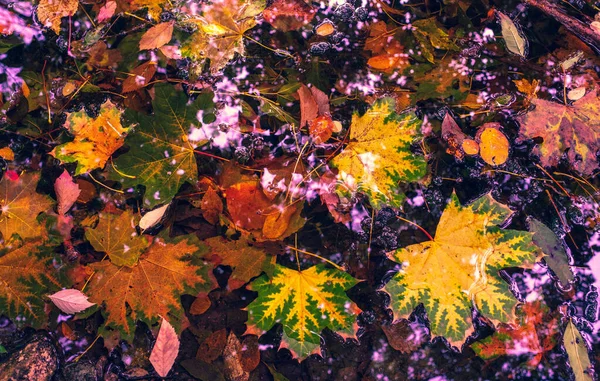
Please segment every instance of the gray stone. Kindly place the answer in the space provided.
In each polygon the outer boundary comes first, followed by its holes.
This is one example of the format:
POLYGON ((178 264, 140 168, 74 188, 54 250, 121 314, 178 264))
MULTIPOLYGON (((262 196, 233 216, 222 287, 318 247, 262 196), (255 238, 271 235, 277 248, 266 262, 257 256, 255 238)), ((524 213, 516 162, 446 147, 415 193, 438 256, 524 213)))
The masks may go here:
POLYGON ((58 368, 57 351, 50 339, 41 336, 39 337, 34 337, 33 341, 28 344, 21 350, 11 355, 5 363, 0 364, 0 381, 28 381, 32 380, 39 381, 46 381, 50 380, 58 368))

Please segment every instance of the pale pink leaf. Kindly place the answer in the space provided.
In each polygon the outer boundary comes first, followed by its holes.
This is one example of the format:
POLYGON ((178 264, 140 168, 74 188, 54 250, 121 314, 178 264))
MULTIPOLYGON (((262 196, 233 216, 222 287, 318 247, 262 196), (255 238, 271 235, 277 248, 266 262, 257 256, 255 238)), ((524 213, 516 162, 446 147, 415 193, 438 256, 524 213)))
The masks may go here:
POLYGON ((57 178, 54 184, 54 188, 57 196, 58 206, 58 215, 65 215, 78 198, 81 192, 77 183, 73 182, 73 180, 69 173, 65 169, 62 174, 57 178))
POLYGON ((75 289, 66 289, 58 292, 49 296, 52 302, 63 312, 67 314, 72 314, 80 312, 96 304, 88 301, 88 297, 80 291, 75 289))
POLYGON ((156 342, 152 350, 150 357, 150 361, 159 376, 166 377, 173 365, 179 352, 180 341, 174 329, 170 323, 163 318, 156 342))
POLYGON ((116 1, 108 1, 104 6, 100 8, 97 18, 97 22, 101 23, 108 20, 114 15, 115 11, 116 11, 117 5, 116 1))

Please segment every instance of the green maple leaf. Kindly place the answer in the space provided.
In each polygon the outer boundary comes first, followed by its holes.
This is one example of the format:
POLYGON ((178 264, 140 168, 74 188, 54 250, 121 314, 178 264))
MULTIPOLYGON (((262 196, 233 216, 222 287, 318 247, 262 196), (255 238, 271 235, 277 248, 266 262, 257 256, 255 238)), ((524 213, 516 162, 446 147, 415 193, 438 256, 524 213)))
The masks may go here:
POLYGON ((388 253, 390 259, 404 266, 383 289, 391 296, 391 307, 396 319, 407 317, 419 303, 423 303, 431 324, 431 334, 445 337, 454 345, 461 345, 473 329, 471 322, 471 308, 475 307, 484 315, 495 322, 514 322, 514 308, 518 301, 510 290, 509 284, 500 277, 499 271, 508 267, 528 267, 535 262, 539 250, 532 242, 532 234, 528 232, 502 229, 497 226, 505 222, 512 213, 508 207, 497 202, 488 195, 480 198, 470 205, 462 207, 454 194, 441 217, 433 240, 416 244, 388 253))
POLYGON ((167 84, 157 84, 155 88, 155 98, 153 102, 153 116, 131 111, 126 112, 125 118, 133 123, 136 123, 135 132, 129 135, 125 142, 130 147, 130 151, 118 157, 114 162, 114 169, 109 177, 120 182, 126 189, 138 185, 144 185, 146 189, 144 203, 146 207, 151 208, 159 204, 169 202, 178 191, 181 185, 186 182, 195 182, 197 178, 197 166, 195 152, 196 144, 188 140, 188 135, 192 126, 200 126, 197 115, 200 110, 206 111, 212 109, 213 105, 211 95, 207 93, 200 96, 193 102, 188 102, 188 97, 182 92, 167 84))
POLYGON ((356 283, 355 279, 345 272, 319 265, 300 271, 287 268, 276 264, 272 278, 264 275, 255 280, 251 285, 251 289, 258 292, 258 297, 248 307, 249 318, 248 323, 248 331, 259 335, 277 323, 282 323, 284 332, 282 345, 287 347, 294 353, 302 358, 318 350, 320 343, 320 335, 322 330, 326 328, 351 336, 355 335, 355 317, 358 312, 358 308, 348 297, 345 291, 356 283))

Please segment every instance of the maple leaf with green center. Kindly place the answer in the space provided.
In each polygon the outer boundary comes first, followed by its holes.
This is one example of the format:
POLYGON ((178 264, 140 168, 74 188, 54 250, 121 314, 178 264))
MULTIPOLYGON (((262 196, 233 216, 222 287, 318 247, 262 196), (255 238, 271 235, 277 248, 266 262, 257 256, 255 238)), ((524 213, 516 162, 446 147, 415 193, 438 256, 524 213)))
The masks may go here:
POLYGON ((374 103, 372 107, 361 117, 356 112, 352 118, 350 130, 350 141, 343 151, 332 160, 331 164, 338 169, 339 191, 343 193, 358 191, 364 192, 368 196, 372 206, 378 209, 385 204, 395 207, 400 207, 404 201, 405 196, 399 189, 399 183, 415 181, 423 177, 426 172, 426 161, 422 155, 413 154, 410 149, 412 143, 420 137, 421 121, 412 113, 398 115, 395 111, 395 101, 391 98, 382 98, 374 103))
POLYGON ((548 167, 557 165, 565 151, 569 161, 574 169, 585 175, 590 175, 597 170, 599 164, 595 155, 600 149, 600 100, 597 95, 595 88, 570 106, 535 98, 530 101, 536 109, 516 118, 521 126, 518 142, 539 137, 543 138, 543 142, 534 148, 533 152, 538 155, 543 166, 548 167))
POLYGON ((454 345, 460 346, 472 331, 471 316, 471 307, 475 307, 494 322, 509 322, 514 320, 514 308, 518 301, 510 290, 509 284, 503 280, 499 273, 505 267, 530 267, 536 261, 539 250, 532 242, 532 234, 528 232, 502 229, 497 226, 506 221, 512 212, 504 205, 497 202, 487 195, 480 198, 470 205, 462 207, 454 193, 441 216, 434 240, 412 245, 387 254, 389 259, 402 264, 402 268, 383 289, 391 296, 391 306, 395 319, 406 317, 422 302, 429 317, 432 335, 445 337, 454 345))
POLYGON ((145 207, 152 208, 161 203, 167 203, 173 198, 183 183, 197 181, 197 165, 195 155, 196 144, 188 139, 191 127, 200 123, 197 119, 197 115, 200 110, 213 110, 212 94, 206 93, 202 94, 192 102, 188 104, 188 99, 184 92, 175 90, 173 86, 166 84, 158 84, 154 87, 155 97, 153 104, 154 115, 148 115, 137 112, 129 111, 125 113, 125 118, 136 124, 135 133, 130 134, 125 141, 130 148, 129 152, 125 153, 114 160, 114 169, 109 176, 113 179, 119 181, 127 188, 143 185, 146 187, 144 201, 145 207))
POLYGON ((163 238, 156 238, 133 267, 119 266, 108 260, 88 265, 94 272, 86 290, 91 302, 104 305, 106 317, 106 325, 119 330, 127 340, 133 337, 136 319, 151 325, 170 314, 173 318, 170 321, 176 329, 180 329, 179 320, 185 315, 179 297, 184 294, 196 295, 201 292, 208 292, 217 285, 211 271, 212 267, 199 260, 200 242, 195 236, 184 236, 167 241, 163 238))
POLYGON ((210 59, 210 66, 211 72, 215 73, 223 68, 237 53, 243 56, 245 52, 243 38, 246 31, 254 27, 257 23, 256 18, 265 7, 265 1, 247 0, 218 0, 203 6, 203 16, 193 21, 198 25, 199 29, 182 48, 182 54, 196 60, 210 59))
POLYGON ((20 247, 0 250, 0 311, 11 317, 16 324, 20 326, 24 324, 40 327, 46 323, 47 316, 44 310, 45 303, 44 296, 58 289, 59 283, 53 274, 52 261, 51 257, 44 256, 41 250, 45 245, 41 239, 27 241, 20 247))
POLYGON ((79 175, 98 168, 103 168, 112 154, 123 145, 124 140, 129 128, 123 127, 121 123, 121 111, 108 100, 101 107, 99 114, 96 118, 90 118, 84 110, 68 114, 64 127, 70 131, 75 137, 73 141, 55 147, 51 154, 63 163, 78 163, 74 175, 79 175))
POLYGON ((345 291, 356 284, 356 280, 341 270, 327 268, 321 264, 301 271, 290 269, 276 264, 272 277, 264 275, 255 280, 251 285, 251 289, 258 292, 258 297, 247 307, 249 315, 248 326, 248 331, 259 335, 277 323, 282 323, 284 332, 282 345, 288 348, 302 358, 318 350, 320 343, 320 335, 322 330, 326 328, 350 336, 355 335, 355 317, 359 310, 357 306, 348 298, 345 291))
POLYGON ((131 267, 137 263, 140 256, 144 251, 148 247, 149 243, 147 239, 137 234, 134 227, 134 217, 130 211, 126 211, 118 215, 104 212, 99 214, 99 224, 93 229, 86 229, 85 235, 96 251, 105 252, 109 257, 112 263, 118 266, 127 266, 131 267))
POLYGON ((36 187, 40 177, 39 173, 24 173, 16 180, 11 180, 6 173, 0 182, 0 231, 4 240, 9 241, 13 234, 18 234, 21 239, 36 238, 43 236, 45 231, 37 218, 40 213, 46 211, 53 205, 53 201, 49 196, 40 194, 36 192, 36 187))

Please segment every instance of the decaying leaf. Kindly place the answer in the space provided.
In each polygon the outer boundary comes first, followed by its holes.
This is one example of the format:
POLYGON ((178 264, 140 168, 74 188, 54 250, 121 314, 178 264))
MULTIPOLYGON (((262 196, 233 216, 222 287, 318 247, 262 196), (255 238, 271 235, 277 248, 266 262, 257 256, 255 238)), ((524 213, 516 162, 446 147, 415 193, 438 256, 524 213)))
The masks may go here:
POLYGON ((495 201, 487 194, 468 206, 460 205, 457 196, 453 194, 441 217, 433 240, 412 245, 387 254, 390 259, 404 266, 383 289, 391 296, 391 306, 395 319, 407 317, 419 303, 423 303, 431 324, 432 335, 445 337, 453 345, 460 346, 473 329, 471 325, 471 308, 474 307, 494 322, 510 322, 514 320, 514 310, 517 300, 510 290, 509 284, 500 276, 499 271, 505 267, 532 266, 535 261, 538 250, 531 242, 532 233, 498 228, 512 213, 507 207, 495 201))
POLYGON ((242 239, 235 241, 227 240, 221 237, 214 237, 204 241, 210 248, 210 254, 215 258, 214 263, 232 266, 232 273, 228 280, 228 284, 231 289, 236 289, 241 287, 255 277, 259 275, 264 271, 268 271, 274 264, 275 257, 269 256, 263 250, 249 245, 247 241, 242 239))
POLYGON ((242 367, 242 345, 234 332, 230 332, 227 341, 226 345, 223 351, 224 373, 228 380, 243 381, 248 381, 250 374, 242 367))
POLYGON ((0 310, 9 316, 20 318, 14 320, 19 326, 27 324, 38 328, 47 323, 47 316, 44 310, 45 302, 43 296, 57 288, 59 284, 55 276, 51 263, 52 258, 42 255, 43 242, 38 239, 25 242, 22 246, 10 249, 0 250, 0 310))
POLYGON ((352 118, 349 143, 340 154, 333 159, 331 163, 338 169, 338 177, 340 184, 337 190, 343 193, 363 192, 368 196, 372 206, 379 209, 386 203, 394 207, 400 207, 404 200, 404 194, 399 190, 398 183, 416 181, 423 177, 426 171, 426 162, 422 155, 412 153, 410 147, 412 143, 420 137, 420 131, 421 121, 412 113, 398 115, 395 111, 395 101, 391 98, 383 98, 374 103, 372 107, 361 117, 356 112, 352 118))
POLYGON ((37 15, 40 21, 47 27, 51 28, 56 34, 60 34, 61 18, 69 16, 73 16, 77 10, 79 2, 78 0, 40 0, 37 10, 37 15))
POLYGON ((97 118, 90 118, 84 110, 68 114, 64 127, 74 135, 73 141, 55 147, 51 154, 64 163, 78 162, 75 172, 76 176, 98 168, 103 168, 112 154, 123 145, 124 140, 129 128, 122 125, 121 120, 121 111, 109 99, 101 107, 100 112, 97 118))
POLYGON ((539 155, 542 165, 548 167, 557 166, 564 152, 574 169, 585 175, 591 175, 598 167, 596 154, 600 147, 600 101, 594 89, 571 105, 565 105, 540 99, 534 99, 530 102, 535 106, 535 109, 517 118, 521 125, 520 134, 516 142, 541 137, 544 141, 534 148, 533 152, 539 155))
POLYGON ((540 248, 545 255, 544 260, 548 265, 552 271, 558 278, 562 286, 566 289, 571 281, 574 279, 574 275, 569 264, 570 260, 568 255, 562 242, 551 229, 536 219, 531 218, 529 221, 529 230, 534 234, 532 240, 534 244, 540 248))
POLYGON ((417 350, 420 346, 429 340, 429 336, 427 332, 427 328, 423 325, 416 322, 410 322, 404 318, 389 325, 382 325, 381 327, 388 340, 388 343, 395 349, 403 353, 410 353, 417 350))
POLYGON ((103 252, 107 254, 113 264, 117 266, 127 266, 132 267, 137 263, 140 256, 146 249, 149 245, 148 240, 136 233, 133 215, 130 211, 126 211, 120 214, 115 214, 104 212, 99 213, 99 224, 93 229, 86 229, 85 235, 96 251, 103 252))
POLYGON ((73 314, 81 312, 96 304, 88 302, 88 297, 80 291, 75 289, 65 289, 48 296, 53 303, 63 312, 67 314, 73 314))
POLYGON ((496 332, 492 335, 471 345, 471 347, 478 356, 486 360, 491 360, 503 355, 527 355, 531 356, 527 364, 534 369, 540 362, 544 354, 554 348, 558 342, 559 329, 557 315, 549 313, 549 308, 540 301, 536 301, 523 304, 517 310, 516 324, 507 324, 501 323, 496 332))
POLYGON ((179 329, 178 320, 183 317, 183 309, 180 302, 180 296, 184 294, 196 295, 202 291, 207 292, 215 287, 216 283, 210 271, 211 267, 198 260, 199 244, 195 236, 183 236, 168 241, 163 238, 156 238, 134 267, 119 266, 107 260, 89 265, 94 273, 86 289, 91 302, 104 306, 107 326, 117 329, 128 339, 133 337, 136 319, 151 325, 158 321, 161 316, 172 316, 171 320, 177 331, 179 329))
POLYGON ((593 381, 592 371, 592 367, 588 352, 587 346, 585 341, 578 330, 570 319, 565 329, 563 340, 563 344, 566 350, 572 370, 575 376, 575 381, 593 381))
POLYGON ((40 173, 27 173, 20 175, 16 180, 8 178, 11 177, 7 171, 0 182, 0 231, 5 242, 9 241, 14 234, 18 234, 21 239, 36 238, 44 236, 44 230, 42 225, 38 222, 37 218, 40 213, 48 210, 53 204, 52 200, 49 196, 40 194, 35 191, 40 177, 40 173))
POLYGON ((201 201, 201 207, 203 216, 209 223, 214 224, 218 223, 219 216, 223 211, 223 203, 217 192, 212 188, 214 187, 209 187, 203 197, 201 201))
POLYGON ((161 324, 160 329, 149 359, 157 373, 161 377, 166 377, 171 369, 177 357, 179 351, 180 343, 179 339, 172 325, 167 320, 163 318, 161 324))
POLYGON ((150 81, 156 72, 157 68, 156 62, 151 61, 147 61, 133 69, 131 75, 123 81, 122 92, 125 93, 131 92, 144 87, 150 83, 150 81))
POLYGON ((162 206, 148 212, 139 220, 138 226, 144 231, 153 227, 157 225, 163 218, 170 204, 167 204, 162 206))
POLYGON ((77 200, 81 192, 78 184, 74 182, 72 178, 68 172, 65 169, 62 174, 55 180, 54 187, 57 198, 57 208, 59 215, 65 215, 71 207, 77 200))
POLYGON ((435 17, 419 20, 412 23, 414 36, 420 44, 421 53, 428 62, 435 63, 434 52, 435 49, 453 50, 458 50, 458 48, 450 38, 446 30, 439 26, 435 17))
POLYGON ((527 53, 528 43, 527 39, 525 38, 520 30, 514 22, 506 15, 499 11, 495 11, 500 23, 502 36, 505 41, 507 49, 511 52, 522 57, 526 57, 527 53))
POLYGON ((188 98, 184 93, 167 84, 158 84, 154 86, 155 96, 153 103, 154 115, 148 115, 129 111, 124 115, 127 119, 137 124, 134 134, 130 135, 126 141, 131 150, 114 160, 114 169, 110 176, 114 179, 121 182, 127 188, 142 184, 146 187, 144 200, 145 206, 151 208, 159 204, 169 202, 186 181, 195 182, 197 178, 197 167, 194 152, 198 142, 189 141, 188 137, 191 127, 199 123, 196 116, 199 110, 207 110, 213 106, 211 98, 199 96, 195 101, 188 105, 188 98))
POLYGON ((272 278, 263 275, 251 284, 251 289, 258 292, 258 297, 248 307, 249 316, 248 323, 248 333, 261 334, 277 323, 282 323, 284 332, 282 345, 288 348, 300 358, 304 358, 319 349, 320 343, 320 333, 324 328, 328 328, 339 333, 353 336, 355 332, 355 318, 358 308, 347 296, 345 292, 357 282, 348 274, 339 270, 326 268, 322 264, 300 271, 290 269, 276 264, 272 278))

